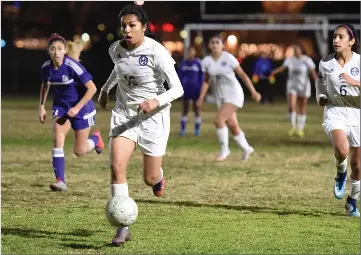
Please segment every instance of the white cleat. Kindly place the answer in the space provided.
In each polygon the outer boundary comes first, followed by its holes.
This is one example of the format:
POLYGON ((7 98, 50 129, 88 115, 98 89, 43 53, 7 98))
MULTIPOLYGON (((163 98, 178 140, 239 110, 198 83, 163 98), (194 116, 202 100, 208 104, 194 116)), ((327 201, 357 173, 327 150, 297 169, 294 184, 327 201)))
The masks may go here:
POLYGON ((241 158, 241 160, 245 160, 244 161, 248 160, 252 153, 253 155, 254 151, 253 147, 249 146, 251 147, 247 150, 245 150, 241 158))
POLYGON ((224 161, 230 154, 230 150, 228 149, 225 151, 221 151, 221 152, 217 158, 216 161, 221 162, 219 161, 224 161))
POLYGON ((50 189, 53 191, 65 191, 67 190, 67 186, 66 183, 62 182, 64 181, 59 180, 58 181, 50 185, 50 189))

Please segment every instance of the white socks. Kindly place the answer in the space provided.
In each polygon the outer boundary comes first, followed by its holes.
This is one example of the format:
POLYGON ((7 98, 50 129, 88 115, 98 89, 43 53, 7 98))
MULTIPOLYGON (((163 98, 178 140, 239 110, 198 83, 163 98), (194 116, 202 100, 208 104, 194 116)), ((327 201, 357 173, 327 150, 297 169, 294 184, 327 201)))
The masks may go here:
POLYGON ((350 180, 350 184, 349 191, 350 189, 349 196, 353 199, 358 199, 360 191, 360 180, 353 180, 351 177, 350 180))
POLYGON ((296 112, 290 112, 289 115, 289 120, 291 124, 292 128, 296 128, 296 112))
POLYGON ((110 186, 111 192, 111 196, 114 197, 119 195, 128 196, 129 196, 128 185, 127 183, 123 183, 121 184, 111 184, 110 186))
POLYGON ((233 137, 234 141, 236 142, 239 147, 240 147, 245 151, 249 150, 251 146, 248 143, 245 137, 245 135, 243 131, 241 131, 238 135, 233 137))
POLYGON ((297 118, 297 127, 299 131, 302 131, 304 129, 306 121, 306 115, 298 115, 297 118))
POLYGON ((216 131, 217 136, 221 146, 221 152, 228 152, 229 150, 228 133, 228 129, 226 125, 225 127, 219 128, 216 131))

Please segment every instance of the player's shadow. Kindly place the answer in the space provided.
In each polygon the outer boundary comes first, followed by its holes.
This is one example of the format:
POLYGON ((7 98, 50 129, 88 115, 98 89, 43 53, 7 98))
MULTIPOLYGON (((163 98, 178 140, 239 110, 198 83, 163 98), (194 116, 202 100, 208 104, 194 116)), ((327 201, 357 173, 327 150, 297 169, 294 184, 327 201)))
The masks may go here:
POLYGON ((76 241, 75 237, 79 238, 80 237, 87 237, 91 236, 96 232, 84 229, 78 229, 74 231, 70 232, 65 232, 47 231, 35 229, 12 228, 1 228, 1 234, 4 235, 14 235, 23 237, 28 238, 44 238, 59 239, 65 241, 76 241))
POLYGON ((167 204, 179 206, 198 207, 203 207, 220 208, 224 209, 240 211, 256 213, 270 213, 279 215, 284 216, 295 214, 297 215, 308 216, 320 217, 321 215, 344 216, 344 214, 338 213, 326 212, 316 211, 312 212, 297 210, 285 209, 281 209, 269 207, 253 206, 232 205, 222 204, 202 204, 190 201, 164 201, 152 200, 136 199, 137 204, 138 203, 163 204, 167 204))
POLYGON ((323 141, 317 140, 305 140, 301 138, 299 139, 281 139, 279 142, 279 146, 286 145, 299 145, 303 147, 313 146, 320 147, 324 147, 331 146, 329 141, 327 140, 321 140, 323 141))

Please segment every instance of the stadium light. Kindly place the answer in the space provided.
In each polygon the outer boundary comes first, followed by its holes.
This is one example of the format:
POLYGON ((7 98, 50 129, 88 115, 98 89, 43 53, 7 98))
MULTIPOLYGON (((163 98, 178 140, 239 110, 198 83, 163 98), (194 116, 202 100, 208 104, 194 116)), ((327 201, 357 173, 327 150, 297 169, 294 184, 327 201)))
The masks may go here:
POLYGON ((236 45, 237 44, 237 40, 236 36, 232 35, 229 35, 227 38, 227 42, 231 45, 236 45))
POLYGON ((98 27, 99 32, 100 31, 104 31, 105 29, 105 25, 103 24, 99 24, 98 27))
POLYGON ((152 23, 150 23, 149 26, 150 31, 153 32, 157 29, 156 28, 154 24, 152 23))
POLYGON ((114 40, 114 35, 112 33, 108 33, 107 36, 107 40, 110 41, 114 40))
POLYGON ((187 35, 187 31, 183 30, 181 31, 180 32, 180 37, 184 39, 186 38, 188 34, 187 35))
POLYGON ((5 47, 6 45, 6 41, 2 39, 1 40, 1 48, 5 47))
POLYGON ((88 33, 83 33, 81 37, 84 42, 86 42, 90 40, 90 37, 88 33))
POLYGON ((204 39, 200 36, 197 36, 195 39, 195 43, 197 44, 201 44, 203 40, 204 39))
POLYGON ((139 5, 143 5, 144 3, 144 1, 134 1, 134 4, 139 5))

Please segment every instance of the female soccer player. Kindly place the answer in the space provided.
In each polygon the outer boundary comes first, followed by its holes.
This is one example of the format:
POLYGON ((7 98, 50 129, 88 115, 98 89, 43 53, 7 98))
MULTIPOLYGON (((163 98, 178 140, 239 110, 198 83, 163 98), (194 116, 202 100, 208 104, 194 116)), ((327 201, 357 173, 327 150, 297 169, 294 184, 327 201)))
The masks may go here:
MULTIPOLYGON (((124 39, 114 42, 109 49, 109 53, 114 64, 114 68, 108 80, 102 88, 98 100, 102 108, 106 109, 110 89, 118 82, 116 97, 117 101, 110 121, 110 160, 112 173, 111 178, 111 196, 121 195, 129 196, 126 174, 128 161, 137 144, 143 155, 143 170, 144 182, 152 188, 154 195, 159 197, 163 195, 165 185, 162 167, 162 158, 165 153, 170 130, 170 103, 183 95, 183 89, 174 66, 175 62, 163 45, 150 37, 147 14, 139 5, 128 5, 121 10, 119 16, 124 39), (165 90, 163 84, 166 79, 170 90, 165 90)), ((130 228, 119 228, 111 242, 115 245, 121 245, 130 238, 130 228)))
POLYGON ((48 52, 50 59, 43 64, 41 68, 41 75, 42 83, 40 93, 39 118, 40 122, 44 124, 46 116, 45 104, 48 92, 49 86, 53 87, 53 137, 53 148, 52 152, 53 158, 53 167, 57 181, 49 186, 54 191, 67 191, 67 186, 65 180, 65 161, 63 148, 66 136, 71 127, 74 131, 75 135, 74 154, 80 156, 89 152, 94 148, 99 155, 104 150, 104 144, 99 131, 96 131, 88 138, 91 126, 95 125, 95 117, 96 111, 92 98, 96 92, 96 88, 91 76, 87 71, 78 61, 81 50, 69 51, 66 50, 67 42, 63 37, 57 34, 53 34, 48 41, 48 52), (74 58, 70 57, 71 54, 74 58))
POLYGON ((285 60, 282 66, 272 71, 271 76, 273 76, 284 71, 288 70, 287 88, 288 104, 289 116, 289 120, 291 124, 291 128, 288 134, 291 136, 295 134, 301 137, 304 137, 304 129, 306 121, 306 108, 308 99, 311 95, 311 85, 309 77, 309 73, 311 73, 313 79, 316 80, 317 78, 317 74, 315 70, 315 65, 311 58, 303 54, 301 46, 297 44, 293 46, 295 55, 292 57, 285 59, 285 60))
POLYGON ((333 39, 333 45, 335 53, 325 57, 320 61, 318 78, 316 82, 316 98, 320 106, 324 106, 323 128, 329 137, 333 146, 337 172, 334 187, 334 194, 337 199, 342 199, 345 194, 347 175, 347 162, 349 153, 351 152, 351 174, 349 192, 345 207, 347 211, 347 215, 352 216, 361 217, 356 205, 360 190, 360 55, 357 53, 359 48, 359 40, 355 28, 351 25, 347 24, 343 24, 338 26, 334 32, 333 39))
POLYGON ((226 159, 230 153, 230 150, 228 144, 228 128, 230 128, 234 139, 238 146, 242 148, 244 152, 242 156, 242 160, 247 160, 254 150, 248 143, 243 132, 239 126, 236 112, 238 108, 243 108, 244 98, 243 90, 235 75, 236 74, 242 79, 247 87, 250 91, 253 99, 259 103, 261 96, 255 89, 252 83, 247 75, 240 66, 239 63, 235 57, 229 53, 223 50, 223 42, 220 36, 216 35, 210 38, 209 47, 211 51, 210 55, 205 57, 202 62, 202 68, 205 76, 201 91, 200 97, 197 101, 197 106, 200 107, 203 103, 205 97, 210 85, 212 86, 212 91, 214 91, 218 108, 215 121, 216 131, 218 139, 221 145, 221 150, 219 155, 216 160, 218 161, 222 161, 226 159))
POLYGON ((196 102, 198 99, 200 94, 200 90, 203 82, 203 75, 200 60, 196 56, 196 51, 194 47, 190 47, 188 50, 188 54, 187 58, 181 61, 178 68, 178 74, 182 85, 184 90, 183 101, 182 115, 180 123, 181 127, 180 136, 184 136, 186 133, 186 128, 188 120, 189 102, 191 99, 193 102, 193 109, 195 117, 194 130, 194 134, 198 137, 200 134, 200 127, 202 122, 201 119, 199 107, 196 106, 196 102))

